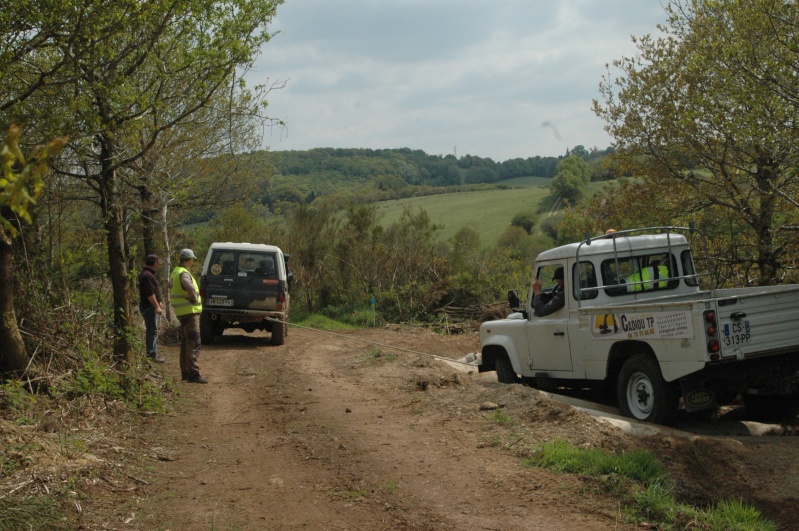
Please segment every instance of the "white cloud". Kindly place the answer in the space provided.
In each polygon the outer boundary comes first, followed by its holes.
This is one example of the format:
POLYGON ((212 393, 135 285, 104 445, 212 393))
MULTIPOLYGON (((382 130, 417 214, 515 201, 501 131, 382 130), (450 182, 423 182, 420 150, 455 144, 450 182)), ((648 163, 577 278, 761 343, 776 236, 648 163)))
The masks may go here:
POLYGON ((438 155, 457 152, 502 160, 539 155, 557 155, 578 144, 603 148, 612 142, 590 108, 606 63, 635 52, 629 36, 656 32, 656 24, 666 19, 659 0, 560 1, 466 0, 288 0, 279 9, 271 30, 278 31, 247 78, 251 85, 266 79, 289 79, 287 87, 270 95, 270 115, 288 121, 288 136, 266 138, 264 143, 274 150, 307 149, 315 147, 414 148, 438 155), (547 121, 557 126, 561 139, 541 123, 547 121))

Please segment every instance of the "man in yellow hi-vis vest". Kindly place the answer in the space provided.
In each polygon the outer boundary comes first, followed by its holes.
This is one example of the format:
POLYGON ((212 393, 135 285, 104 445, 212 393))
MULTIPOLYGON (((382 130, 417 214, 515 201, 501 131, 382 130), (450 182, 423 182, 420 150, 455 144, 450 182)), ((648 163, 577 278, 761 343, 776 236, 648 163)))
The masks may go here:
POLYGON ((198 284, 189 270, 196 257, 191 249, 183 249, 180 253, 179 264, 172 272, 170 277, 171 285, 171 301, 173 309, 180 322, 181 335, 180 364, 182 380, 195 383, 208 383, 208 380, 200 376, 198 361, 201 344, 199 318, 202 311, 202 304, 198 284))
POLYGON ((651 282, 662 278, 666 279, 669 278, 668 268, 664 265, 653 265, 653 266, 642 268, 639 272, 632 275, 627 279, 629 284, 628 291, 632 292, 653 290, 654 289, 665 289, 668 285, 667 281, 655 282, 651 282))

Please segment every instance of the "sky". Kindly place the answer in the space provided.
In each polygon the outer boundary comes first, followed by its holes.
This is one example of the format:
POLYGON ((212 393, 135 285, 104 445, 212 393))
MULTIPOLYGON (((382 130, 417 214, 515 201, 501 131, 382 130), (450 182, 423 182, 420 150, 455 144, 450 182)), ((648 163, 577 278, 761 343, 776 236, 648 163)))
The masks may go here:
POLYGON ((269 93, 267 114, 286 121, 286 129, 272 128, 265 132, 263 147, 273 151, 310 149, 320 147, 388 149, 401 148, 420 149, 431 155, 475 155, 499 162, 518 157, 557 156, 576 146, 604 149, 613 143, 602 122, 592 111, 592 100, 599 97, 598 86, 610 62, 637 54, 630 37, 658 33, 657 24, 667 21, 661 0, 284 0, 268 29, 275 34, 245 77, 249 87, 286 81, 285 87, 269 93))

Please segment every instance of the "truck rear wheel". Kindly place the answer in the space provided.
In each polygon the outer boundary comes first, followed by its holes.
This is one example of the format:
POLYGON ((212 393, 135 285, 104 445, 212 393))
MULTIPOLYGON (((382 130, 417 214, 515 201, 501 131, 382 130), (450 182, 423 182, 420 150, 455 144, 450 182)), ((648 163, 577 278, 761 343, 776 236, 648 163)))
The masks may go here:
POLYGON ((283 321, 273 321, 272 324, 271 340, 271 344, 278 346, 284 344, 288 326, 287 323, 287 318, 283 321))
POLYGON ((673 418, 678 408, 678 398, 676 385, 664 381, 656 361, 651 357, 644 354, 636 354, 626 361, 620 371, 617 388, 617 395, 619 407, 622 415, 643 421, 661 424, 668 424, 673 418))
POLYGON ((495 368, 497 375, 498 382, 509 384, 518 383, 519 379, 506 353, 501 353, 495 360, 495 368))

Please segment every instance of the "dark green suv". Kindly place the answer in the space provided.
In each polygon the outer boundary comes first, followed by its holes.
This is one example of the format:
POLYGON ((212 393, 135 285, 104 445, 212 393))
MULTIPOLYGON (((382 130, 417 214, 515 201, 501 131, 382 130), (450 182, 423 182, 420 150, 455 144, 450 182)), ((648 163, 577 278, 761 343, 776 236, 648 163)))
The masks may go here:
POLYGON ((247 332, 265 330, 271 333, 271 341, 275 346, 284 344, 288 329, 289 307, 290 298, 289 291, 292 275, 288 268, 288 255, 283 253, 280 248, 272 245, 228 242, 211 244, 202 269, 200 284, 203 308, 200 320, 201 342, 207 344, 212 344, 217 336, 221 336, 226 328, 240 328, 247 332))

